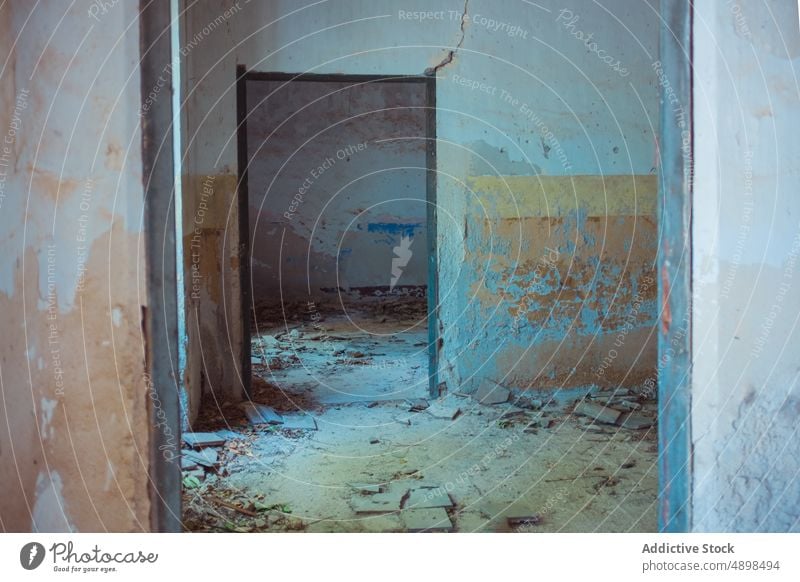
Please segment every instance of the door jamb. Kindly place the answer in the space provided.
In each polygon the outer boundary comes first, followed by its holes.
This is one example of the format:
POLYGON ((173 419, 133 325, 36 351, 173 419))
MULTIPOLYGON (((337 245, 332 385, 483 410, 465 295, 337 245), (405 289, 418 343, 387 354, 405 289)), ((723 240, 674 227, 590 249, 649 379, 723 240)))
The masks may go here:
POLYGON ((175 217, 171 196, 181 194, 174 192, 173 147, 172 86, 168 85, 161 94, 161 98, 148 102, 150 91, 160 82, 172 59, 170 29, 171 24, 170 3, 140 0, 140 62, 142 162, 144 195, 145 274, 147 305, 142 308, 142 319, 149 426, 149 457, 148 484, 150 507, 149 527, 154 532, 181 532, 180 407, 179 403, 177 305, 175 217))
POLYGON ((691 422, 691 380, 692 346, 691 342, 692 246, 691 215, 693 164, 692 66, 691 58, 692 18, 692 0, 661 0, 660 59, 663 75, 661 80, 660 143, 661 168, 659 216, 660 242, 657 266, 660 307, 658 342, 659 521, 659 530, 666 532, 687 532, 691 528, 692 465, 691 422))

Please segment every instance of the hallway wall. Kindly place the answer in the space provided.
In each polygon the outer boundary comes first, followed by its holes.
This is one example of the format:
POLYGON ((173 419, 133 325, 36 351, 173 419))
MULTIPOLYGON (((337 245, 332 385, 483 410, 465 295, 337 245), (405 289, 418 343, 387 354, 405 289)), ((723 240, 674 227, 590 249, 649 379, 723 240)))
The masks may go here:
POLYGON ((568 11, 555 2, 532 4, 473 0, 465 4, 459 0, 411 3, 400 9, 392 2, 367 0, 302 7, 284 0, 257 4, 216 0, 192 6, 187 16, 187 112, 189 132, 186 220, 189 224, 199 205, 201 180, 213 175, 214 189, 202 229, 198 306, 199 330, 194 353, 202 342, 206 361, 205 382, 236 398, 240 339, 236 206, 235 73, 237 63, 255 71, 369 74, 417 74, 435 70, 437 78, 438 247, 440 308, 440 377, 451 390, 473 390, 486 378, 517 389, 585 389, 591 386, 632 386, 653 377, 655 365, 655 298, 656 204, 658 77, 653 66, 658 58, 658 2, 608 1, 607 9, 586 0, 568 11), (625 15, 622 23, 611 15, 625 15))
MULTIPOLYGON (((7 56, 0 86, 0 212, 3 218, 0 275, 0 394, 0 529, 6 531, 141 531, 150 529, 148 407, 153 388, 146 374, 141 318, 148 302, 145 295, 142 225, 143 197, 141 146, 138 3, 125 2, 92 17, 85 4, 50 3, 46 6, 13 0, 0 5, 0 54, 7 56)), ((173 434, 173 449, 163 451, 174 456, 180 445, 173 434)))

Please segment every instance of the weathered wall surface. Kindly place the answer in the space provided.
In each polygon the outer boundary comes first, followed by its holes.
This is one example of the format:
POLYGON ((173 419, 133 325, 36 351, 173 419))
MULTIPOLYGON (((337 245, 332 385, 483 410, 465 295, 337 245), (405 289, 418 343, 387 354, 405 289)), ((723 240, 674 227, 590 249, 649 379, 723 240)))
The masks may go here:
POLYGON ((206 2, 189 10, 187 38, 196 40, 188 52, 189 167, 192 181, 209 174, 221 175, 215 229, 208 239, 215 264, 223 265, 227 305, 220 305, 222 280, 204 271, 201 317, 204 350, 216 365, 215 382, 235 376, 238 298, 231 258, 237 224, 230 180, 236 174, 234 74, 237 63, 258 71, 369 74, 416 74, 435 69, 437 77, 438 260, 441 328, 440 375, 450 389, 472 390, 485 377, 517 388, 575 388, 598 384, 631 384, 652 373, 655 361, 655 338, 650 336, 655 314, 655 286, 652 280, 657 241, 654 221, 658 82, 655 71, 659 22, 657 2, 579 2, 569 11, 557 3, 490 2, 486 0, 415 2, 399 8, 395 2, 362 1, 302 7, 287 1, 260 3, 206 2))
POLYGON ((424 297, 427 283, 426 198, 426 86, 422 83, 381 82, 377 83, 297 82, 248 80, 247 99, 249 113, 247 119, 249 214, 252 260, 253 300, 280 303, 338 296, 338 291, 369 295, 412 290, 424 297), (394 248, 405 245, 411 256, 395 281, 392 277, 394 248))
POLYGON ((0 42, 4 61, 0 86, 0 255, 0 314, 3 332, 0 352, 0 529, 11 531, 137 531, 149 529, 148 464, 148 396, 141 325, 144 296, 141 229, 143 196, 141 155, 138 4, 124 3, 90 17, 87 2, 39 5, 13 1, 0 7, 0 42))
POLYGON ((800 183, 800 101, 797 77, 800 61, 797 3, 789 1, 698 3, 694 20, 695 193, 693 217, 693 367, 692 390, 693 487, 692 527, 699 531, 800 531, 796 507, 800 496, 800 459, 796 445, 800 394, 798 378, 800 291, 800 199, 797 194, 800 183))

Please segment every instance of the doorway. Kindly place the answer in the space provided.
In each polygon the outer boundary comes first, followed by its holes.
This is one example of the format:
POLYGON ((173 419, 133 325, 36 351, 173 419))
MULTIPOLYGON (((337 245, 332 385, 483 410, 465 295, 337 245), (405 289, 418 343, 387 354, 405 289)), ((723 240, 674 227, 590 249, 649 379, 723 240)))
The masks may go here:
MULTIPOLYGON (((282 204, 273 204, 278 198, 265 196, 274 194, 276 186, 272 180, 255 187, 252 154, 279 125, 291 127, 287 121, 292 114, 278 120, 277 125, 261 135, 251 136, 246 121, 254 110, 253 104, 265 101, 267 105, 273 97, 278 106, 290 107, 298 96, 288 88, 297 88, 297 93, 302 93, 301 82, 308 86, 319 83, 342 83, 351 88, 360 84, 388 83, 401 78, 405 82, 423 82, 426 85, 426 104, 432 120, 434 108, 434 80, 426 77, 312 76, 312 75, 250 73, 241 68, 237 79, 237 97, 238 97, 239 214, 242 236, 239 238, 247 243, 241 249, 239 265, 243 283, 244 299, 243 320, 253 325, 245 325, 243 343, 246 347, 241 365, 250 403, 265 404, 285 419, 292 416, 287 406, 313 411, 314 404, 327 399, 331 411, 342 412, 337 407, 352 402, 337 402, 328 397, 341 391, 335 388, 322 394, 316 389, 321 383, 308 387, 292 376, 293 372, 307 373, 313 380, 324 379, 321 368, 308 370, 309 355, 318 355, 315 351, 318 346, 326 346, 323 353, 335 357, 342 356, 342 363, 353 370, 365 371, 358 367, 370 360, 379 360, 382 346, 370 353, 369 346, 358 345, 353 338, 332 325, 339 316, 352 325, 352 304, 369 297, 379 318, 386 314, 386 304, 382 300, 388 297, 394 299, 394 289, 407 283, 407 277, 419 270, 405 270, 406 265, 399 265, 400 275, 395 275, 394 259, 403 259, 403 250, 416 249, 416 242, 403 243, 404 239, 420 241, 420 232, 413 225, 418 225, 419 221, 384 220, 368 216, 361 229, 355 221, 355 232, 366 231, 366 235, 387 235, 382 243, 387 251, 380 260, 385 266, 389 284, 359 281, 356 277, 358 268, 369 263, 374 256, 360 261, 351 259, 354 246, 347 246, 348 236, 340 234, 349 230, 338 228, 340 236, 321 235, 323 226, 332 227, 314 218, 312 226, 302 225, 308 231, 300 238, 306 244, 298 250, 290 244, 298 229, 279 228, 281 218, 293 228, 304 211, 309 211, 308 201, 317 202, 310 194, 312 189, 324 185, 319 176, 331 176, 331 170, 369 150, 369 145, 361 149, 357 146, 365 142, 346 143, 348 139, 318 158, 316 164, 311 162, 315 158, 302 152, 303 148, 289 152, 305 164, 305 172, 292 170, 292 167, 280 165, 278 169, 294 176, 295 186, 279 193, 282 204), (285 277, 293 272, 300 274, 299 281, 306 284, 296 288, 292 293, 284 293, 285 284, 294 284, 298 281, 285 277), (263 298, 277 293, 277 312, 273 306, 263 304, 263 298), (284 397, 283 402, 266 401, 264 398, 278 393, 284 397), (264 244, 260 237, 263 234, 274 237, 274 244, 264 244), (260 97, 255 88, 251 97, 249 85, 262 84, 260 97), (261 199, 254 207, 250 195, 255 192, 261 199), (276 384, 301 390, 275 390, 276 384), (308 400, 301 400, 299 393, 310 393, 308 400), (313 168, 317 174, 307 178, 313 168), (270 89, 264 83, 274 83, 270 89), (324 246, 333 241, 333 252, 331 246, 324 246)), ((646 462, 654 467, 655 453, 658 452, 660 484, 657 490, 662 508, 659 513, 659 526, 666 529, 686 529, 686 507, 689 496, 689 449, 686 446, 688 405, 685 397, 688 390, 686 351, 680 350, 681 358, 670 358, 667 369, 662 363, 666 348, 677 343, 687 344, 690 333, 678 326, 671 326, 670 321, 677 321, 676 315, 685 310, 689 287, 683 276, 687 272, 686 262, 671 263, 667 252, 685 253, 686 247, 676 245, 661 251, 658 260, 660 306, 670 303, 659 324, 659 417, 667 421, 658 424, 660 452, 653 443, 646 452, 649 455, 631 465, 627 459, 619 465, 626 468, 641 467, 646 462)), ((448 467, 448 472, 428 476, 429 481, 423 485, 412 481, 419 479, 419 472, 405 473, 396 467, 397 463, 386 463, 385 471, 378 473, 368 463, 351 474, 369 480, 368 489, 359 489, 362 482, 330 484, 313 472, 305 473, 302 470, 318 466, 316 462, 325 460, 310 454, 319 448, 312 446, 302 452, 290 455, 290 447, 283 451, 283 457, 291 459, 291 469, 308 479, 317 479, 318 486, 340 488, 346 484, 354 493, 348 490, 346 503, 357 515, 362 494, 398 492, 389 486, 397 482, 405 494, 419 489, 434 489, 424 493, 426 502, 432 502, 437 487, 460 486, 469 488, 457 478, 475 466, 480 466, 484 459, 464 459, 464 465, 448 467), (456 481, 449 480, 455 473, 456 481)), ((476 423, 471 425, 465 420, 458 424, 464 431, 453 436, 456 438, 442 446, 443 455, 478 431, 489 442, 504 443, 505 433, 495 429, 519 429, 522 438, 534 441, 539 427, 544 429, 566 426, 566 423, 553 422, 552 416, 562 416, 558 410, 536 413, 512 410, 518 416, 499 417, 497 426, 483 426, 488 410, 480 407, 490 405, 481 396, 483 387, 472 393, 472 400, 466 400, 467 394, 459 394, 471 411, 469 417, 460 412, 462 418, 476 423), (548 420, 532 419, 542 426, 531 426, 531 416, 540 416, 548 420), (517 417, 525 421, 516 423, 517 417)), ((687 166, 687 158, 670 159, 659 184, 658 220, 662 240, 687 240, 688 222, 686 219, 690 190, 678 171, 680 166, 687 166)), ((687 106, 691 103, 688 85, 683 83, 688 79, 688 61, 684 53, 689 34, 688 18, 679 9, 686 8, 680 3, 662 3, 662 15, 672 16, 670 31, 662 31, 662 58, 665 71, 673 81, 673 89, 687 106)), ((424 245, 431 250, 427 255, 429 275, 436 275, 434 149, 431 143, 434 137, 432 121, 426 125, 425 138, 429 143, 425 147, 426 164, 426 207, 425 211, 427 229, 424 245)), ((428 358, 434 365, 429 366, 428 395, 437 395, 436 366, 437 326, 432 317, 436 315, 436 277, 428 277, 425 294, 429 338, 426 345, 428 358)), ((470 501, 471 490, 464 493, 465 502, 457 517, 448 510, 448 518, 461 530, 484 526, 483 514, 497 516, 506 508, 484 507, 470 501)), ((683 138, 673 127, 675 118, 662 108, 662 125, 660 129, 661 152, 679 152, 681 148, 673 149, 672 144, 681 143, 676 138, 683 138)), ((378 407, 368 410, 370 421, 389 426, 393 422, 405 427, 415 426, 412 417, 378 407)), ((395 431, 376 431, 380 435, 367 441, 378 449, 382 446, 409 447, 407 437, 395 431)), ((594 430, 603 435, 603 428, 577 426, 571 424, 574 420, 571 416, 569 429, 547 434, 548 438, 558 436, 566 447, 575 441, 575 437, 594 430)), ((296 431, 315 430, 298 418, 296 428, 282 421, 274 445, 281 447, 296 438, 296 431)), ((453 410, 442 409, 438 402, 432 411, 425 413, 432 417, 432 424, 453 421, 450 412, 459 415, 458 406, 453 410)), ((324 189, 333 200, 350 192, 351 183, 364 183, 364 175, 331 189, 324 189)), ((242 481, 230 481, 231 491, 253 491, 258 489, 244 479, 251 477, 262 483, 264 475, 242 476, 242 481)), ((494 469, 503 473, 506 457, 517 452, 516 446, 508 450, 501 446, 495 460, 499 461, 494 469)), ((570 526, 578 529, 589 527, 594 516, 580 513, 580 520, 570 520, 570 526)), ((258 458, 271 463, 281 452, 267 448, 257 451, 258 458)), ((329 507, 314 507, 313 504, 303 508, 312 522, 315 516, 323 515, 329 507)), ((351 99, 340 99, 340 105, 348 117, 359 117, 350 110, 355 106, 351 99)), ((616 483, 614 477, 601 481, 603 487, 592 489, 592 495, 613 488, 616 483)), ((419 466, 431 467, 433 459, 411 455, 404 463, 412 460, 419 466)), ((493 411, 505 415, 510 403, 516 405, 521 402, 515 395, 514 399, 500 402, 500 408, 493 411)), ((548 506, 552 501, 542 489, 532 504, 548 506)), ((336 99, 349 92, 330 87, 324 98, 336 99)), ((291 484, 285 484, 274 498, 290 498, 291 484)), ((363 204, 349 209, 356 218, 365 216, 363 204)), ((531 483, 531 476, 521 471, 517 473, 518 483, 531 483)), ((643 508, 653 505, 652 492, 656 490, 654 485, 645 500, 642 496, 643 508)), ((336 438, 343 455, 351 442, 344 438, 336 438)), ((386 530, 396 528, 411 530, 403 517, 401 523, 386 526, 386 530)), ((582 476, 555 477, 555 481, 578 481, 582 476)), ((542 404, 529 399, 531 410, 542 410, 542 404)), ((504 492, 503 499, 516 498, 517 491, 504 492)), ((419 407, 413 401, 405 412, 417 412, 419 407)), ((258 409, 262 426, 271 424, 258 409)), ((374 400, 374 394, 363 400, 367 408, 374 400)), ((607 507, 595 507, 599 516, 606 512, 607 507)), ((468 227, 471 234, 474 224, 465 222, 465 238, 468 227)), ((325 127, 335 125, 336 120, 326 119, 325 127)), ((617 398, 620 394, 600 395, 601 398, 617 398)), ((543 142, 544 156, 552 146, 543 142)), ((344 499, 334 499, 332 495, 331 508, 344 499)), ((235 464, 225 468, 244 472, 235 464)), ((291 530, 291 520, 280 525, 291 530)), ((416 437, 427 439, 428 433, 421 432, 416 437)), ((486 179, 476 185, 492 186, 486 179)), ((408 503, 408 497, 400 496, 401 504, 408 503)), ((227 420, 241 421, 226 413, 227 420)), ((445 157, 441 158, 441 167, 447 166, 445 157)), ((216 429, 197 424, 198 429, 216 429)), ((520 450, 534 450, 530 446, 520 447, 520 450)), ((238 437, 229 434, 227 438, 236 441, 238 437)), ((256 439, 259 448, 265 439, 256 439)), ((387 459, 394 456, 391 451, 386 452, 387 459)), ((344 395, 353 398, 355 390, 344 395)), ((409 315, 416 317, 415 311, 409 309, 409 315)), ((349 518, 341 517, 338 526, 349 518)), ((267 115, 271 109, 266 106, 263 111, 267 115)), ((452 386, 450 392, 455 394, 457 386, 452 386)), ((396 335, 403 332, 395 329, 391 333, 396 335)), ((363 382, 355 382, 360 390, 363 382)), ((282 504, 278 509, 286 513, 282 504)), ((337 422, 347 419, 333 418, 337 422)), ((529 465, 516 465, 528 469, 529 465)), ((314 102, 318 97, 305 102, 314 102)), ((585 460, 588 467, 591 459, 585 460)))
POLYGON ((287 399, 330 404, 437 396, 435 334, 436 300, 435 144, 435 78, 429 77, 346 75, 295 75, 240 71, 237 89, 239 119, 238 140, 240 163, 240 240, 248 242, 242 249, 242 282, 245 325, 243 373, 247 393, 252 396, 254 382, 263 389, 269 384, 287 399))

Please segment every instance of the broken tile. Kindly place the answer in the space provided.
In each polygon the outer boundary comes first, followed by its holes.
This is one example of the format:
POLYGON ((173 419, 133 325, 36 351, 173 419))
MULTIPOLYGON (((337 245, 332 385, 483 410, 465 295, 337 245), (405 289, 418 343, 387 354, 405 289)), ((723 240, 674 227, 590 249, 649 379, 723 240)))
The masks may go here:
POLYGON ((489 405, 501 404, 508 401, 510 395, 510 391, 503 387, 489 380, 484 380, 473 396, 474 399, 482 404, 489 405))
POLYGON ((295 430, 317 430, 318 428, 315 420, 313 416, 306 414, 297 414, 295 415, 285 415, 282 417, 283 421, 283 428, 295 430))
POLYGON ((583 400, 574 409, 575 414, 588 417, 597 422, 608 424, 615 424, 622 414, 621 411, 615 410, 594 402, 583 400))
POLYGON ((244 410, 250 423, 254 425, 259 424, 283 424, 283 418, 271 408, 267 406, 252 403, 251 401, 243 405, 244 410))
POLYGON ((384 513, 388 512, 399 511, 403 500, 407 493, 407 490, 390 490, 384 493, 379 493, 367 496, 358 495, 351 498, 351 505, 356 513, 384 513))
POLYGON ((183 454, 181 457, 181 469, 185 471, 190 471, 197 468, 197 464, 194 460, 190 459, 183 454))
POLYGON ((401 519, 405 524, 407 532, 452 532, 454 528, 452 523, 445 509, 438 507, 439 508, 417 509, 412 509, 404 510, 400 515, 401 519))
POLYGON ((632 413, 622 414, 616 423, 623 428, 635 430, 649 428, 653 426, 653 419, 636 412, 630 412, 632 413))
POLYGON ((197 449, 208 447, 214 447, 224 445, 227 439, 215 432, 189 432, 183 433, 182 437, 187 446, 197 449))
POLYGON ((416 509, 421 509, 443 507, 452 507, 454 503, 445 489, 441 487, 425 487, 411 490, 403 508, 416 509))
POLYGON ((227 441, 242 438, 245 436, 240 433, 226 429, 216 431, 216 434, 227 441))
POLYGON ((182 457, 199 465, 210 468, 214 468, 218 463, 218 454, 216 450, 211 448, 207 448, 198 451, 188 450, 184 450, 182 453, 182 457))

